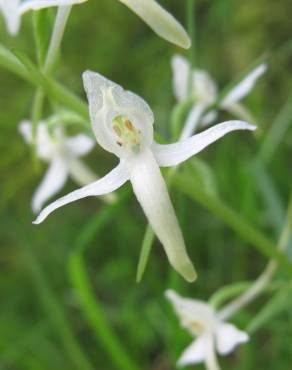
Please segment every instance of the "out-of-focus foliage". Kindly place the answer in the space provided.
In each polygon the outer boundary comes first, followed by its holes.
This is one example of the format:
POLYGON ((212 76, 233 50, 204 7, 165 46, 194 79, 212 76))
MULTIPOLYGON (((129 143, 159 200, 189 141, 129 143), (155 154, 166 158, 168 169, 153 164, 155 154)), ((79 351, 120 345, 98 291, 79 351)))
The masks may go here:
MULTIPOLYGON (((163 295, 164 290, 171 287, 186 295, 206 299, 222 285, 244 280, 253 280, 263 269, 266 259, 212 214, 172 187, 172 196, 191 257, 200 273, 196 284, 188 285, 170 269, 160 245, 155 241, 143 281, 139 285, 135 283, 136 268, 146 222, 128 184, 119 194, 126 197, 123 205, 113 210, 114 216, 98 230, 97 214, 106 210, 98 199, 85 199, 59 210, 40 226, 33 226, 29 200, 42 175, 43 167, 36 169, 29 150, 16 129, 20 120, 29 117, 34 88, 10 73, 0 69, 0 171, 1 175, 0 198, 0 368, 5 370, 88 369, 86 357, 95 369, 117 369, 112 355, 103 350, 107 335, 105 328, 97 338, 82 308, 80 296, 72 284, 72 253, 80 245, 90 222, 92 229, 86 247, 86 268, 95 297, 108 322, 132 359, 138 363, 140 369, 172 369, 179 354, 191 338, 180 329, 163 295)), ((63 42, 62 55, 55 76, 73 91, 85 98, 81 82, 81 73, 86 69, 96 70, 145 98, 154 110, 156 130, 168 140, 170 114, 174 101, 171 85, 170 57, 180 50, 159 38, 121 4, 113 0, 89 1, 73 9, 63 42)), ((292 53, 287 46, 283 52, 273 59, 268 71, 246 101, 261 127, 259 136, 232 134, 198 156, 209 165, 216 180, 216 190, 224 200, 275 242, 279 233, 275 220, 276 208, 268 205, 274 194, 263 197, 262 187, 252 165, 273 123, 292 96, 292 53)), ((209 71, 222 87, 266 51, 273 53, 290 40, 292 45, 291 20, 292 5, 290 0, 246 0, 242 2, 234 0, 196 1, 196 65, 209 71)), ((251 334, 251 341, 238 350, 234 356, 221 360, 223 368, 288 370, 291 366, 292 299, 287 299, 286 308, 251 334)), ((266 168, 276 190, 276 203, 285 209, 291 187, 292 155, 292 129, 290 125, 266 168)), ((31 14, 26 14, 18 38, 12 38, 6 35, 2 17, 0 21, 1 43, 28 53, 35 61, 31 14)), ((111 168, 116 159, 97 147, 87 160, 91 168, 101 175, 111 168)), ((255 314, 274 296, 268 294, 235 317, 236 324, 243 329, 248 326, 255 314)), ((184 1, 163 0, 163 4, 184 23, 184 1)), ((292 111, 287 104, 285 119, 292 122, 292 111)), ((77 186, 69 181, 63 193, 73 190, 77 186)), ((196 178, 200 184, 199 164, 194 162, 196 178)), ((287 274, 280 270, 279 279, 289 278, 287 274)), ((228 118, 224 113, 219 120, 228 118)), ((44 112, 50 113, 48 104, 44 112)))

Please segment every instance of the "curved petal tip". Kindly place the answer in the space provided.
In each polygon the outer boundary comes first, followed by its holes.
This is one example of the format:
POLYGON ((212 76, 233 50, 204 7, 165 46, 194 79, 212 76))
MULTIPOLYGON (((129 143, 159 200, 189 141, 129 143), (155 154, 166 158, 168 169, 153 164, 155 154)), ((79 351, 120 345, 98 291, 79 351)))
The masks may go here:
POLYGON ((181 268, 177 271, 184 277, 184 279, 190 283, 194 282, 197 278, 197 274, 192 263, 187 263, 186 265, 179 267, 181 268))

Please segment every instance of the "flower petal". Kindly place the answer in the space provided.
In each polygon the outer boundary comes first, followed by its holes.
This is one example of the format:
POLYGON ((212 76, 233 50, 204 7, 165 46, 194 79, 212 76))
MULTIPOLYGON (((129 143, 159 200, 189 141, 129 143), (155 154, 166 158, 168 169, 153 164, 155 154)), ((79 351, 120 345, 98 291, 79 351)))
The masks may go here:
POLYGON ((91 71, 87 71, 83 73, 84 87, 86 91, 89 104, 89 109, 92 127, 98 142, 104 149, 115 154, 120 158, 125 154, 124 149, 117 144, 117 138, 113 128, 113 119, 117 116, 121 115, 126 116, 141 133, 144 142, 150 145, 153 140, 153 125, 154 119, 152 111, 146 102, 137 95, 129 91, 124 90, 122 87, 99 74, 91 71))
POLYGON ((55 210, 67 204, 82 198, 89 196, 96 196, 106 194, 111 192, 117 189, 123 185, 129 178, 128 172, 126 167, 123 162, 119 162, 121 163, 105 176, 97 181, 72 192, 65 196, 59 199, 52 203, 44 209, 33 223, 38 224, 42 222, 47 216, 55 210))
MULTIPOLYGON (((37 147, 36 149, 38 157, 46 161, 50 161, 56 157, 60 154, 58 148, 58 146, 54 140, 53 140, 48 131, 47 125, 44 121, 40 121, 37 128, 37 132, 36 143, 37 147)), ((25 120, 20 122, 19 127, 19 131, 23 137, 26 143, 31 144, 32 140, 32 126, 30 121, 25 120)))
POLYGON ((190 137, 195 130, 197 128, 203 113, 206 106, 205 104, 200 104, 198 103, 191 109, 188 115, 185 123, 181 133, 180 140, 184 140, 190 137))
POLYGON ((150 27, 161 37, 168 41, 184 48, 189 48, 191 44, 190 39, 186 32, 180 23, 167 11, 154 0, 118 0, 128 7, 144 21, 150 27))
POLYGON ((182 354, 177 363, 178 366, 183 367, 181 366, 186 366, 192 364, 197 364, 202 362, 205 361, 206 354, 208 345, 208 340, 210 340, 210 337, 206 335, 201 335, 189 345, 186 349, 182 354))
POLYGON ((83 161, 78 158, 74 158, 70 160, 68 164, 70 175, 72 178, 78 185, 83 186, 87 185, 97 180, 98 180, 98 176, 95 175, 83 162, 83 161))
POLYGON ((173 80, 172 81, 174 94, 176 98, 179 102, 183 101, 187 99, 188 78, 189 68, 189 64, 187 60, 185 58, 178 54, 177 54, 172 57, 171 62, 173 76, 173 80))
POLYGON ((24 139, 26 143, 30 144, 32 141, 32 131, 31 122, 27 120, 24 120, 20 122, 18 126, 18 129, 20 133, 24 139))
POLYGON ((166 185, 151 150, 146 150, 133 158, 129 164, 130 168, 130 180, 133 186, 134 192, 159 240, 160 240, 164 248, 170 263, 187 281, 194 281, 196 277, 195 271, 186 251, 184 240, 170 199, 166 185))
POLYGON ((159 166, 163 166, 165 167, 178 165, 192 156, 196 154, 212 143, 219 139, 228 133, 235 130, 255 130, 256 127, 245 122, 241 121, 228 121, 219 124, 189 138, 176 143, 164 145, 153 143, 152 146, 153 151, 159 166))
POLYGON ((206 71, 201 69, 196 69, 193 71, 192 80, 193 88, 195 96, 198 101, 206 104, 207 105, 212 103, 216 100, 217 94, 217 87, 213 79, 210 74, 206 71))
POLYGON ((216 334, 216 344, 218 352, 222 355, 224 355, 228 354, 234 350, 239 344, 247 342, 249 339, 249 337, 247 333, 239 330, 234 325, 227 323, 220 323, 220 321, 217 325, 216 334))
POLYGON ((267 64, 263 63, 262 63, 254 69, 237 84, 223 99, 220 104, 221 108, 225 108, 239 101, 249 94, 250 92, 253 88, 258 79, 259 78, 266 72, 267 68, 267 64))
MULTIPOLYGON (((98 180, 99 178, 83 161, 78 158, 74 158, 70 160, 68 164, 70 175, 75 182, 80 186, 84 186, 98 180)), ((107 203, 112 203, 117 200, 117 197, 115 193, 110 193, 102 196, 100 197, 107 203)))
POLYGON ((22 0, 20 7, 19 5, 19 10, 22 14, 30 10, 38 10, 44 8, 56 6, 68 6, 85 2, 86 0, 22 0))
POLYGON ((14 36, 18 33, 20 26, 21 18, 18 7, 19 5, 19 0, 3 0, 1 1, 0 2, 0 10, 3 13, 7 29, 10 34, 14 36))
POLYGON ((202 126, 205 127, 209 125, 217 118, 218 114, 219 113, 215 110, 213 110, 209 111, 203 118, 202 116, 202 126))
POLYGON ((174 291, 169 289, 165 293, 166 298, 172 303, 174 309, 180 320, 182 326, 187 329, 190 333, 194 335, 198 335, 203 332, 209 331, 210 333, 213 329, 213 325, 215 321, 215 313, 212 307, 204 301, 198 300, 182 297, 174 291))
POLYGON ((96 143, 95 140, 84 134, 78 134, 78 135, 71 137, 66 138, 65 143, 66 147, 68 148, 70 153, 72 153, 77 156, 83 156, 89 153, 93 148, 96 143))
POLYGON ((41 183, 34 194, 32 200, 32 209, 34 213, 38 213, 41 209, 46 201, 60 191, 64 185, 67 179, 68 175, 68 169, 65 161, 62 158, 58 157, 51 162, 47 171, 41 183))

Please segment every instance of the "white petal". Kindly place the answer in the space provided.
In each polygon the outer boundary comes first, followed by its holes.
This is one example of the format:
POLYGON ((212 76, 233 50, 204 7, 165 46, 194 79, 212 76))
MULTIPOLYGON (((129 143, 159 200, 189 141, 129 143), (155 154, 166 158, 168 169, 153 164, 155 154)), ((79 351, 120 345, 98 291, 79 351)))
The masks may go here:
POLYGON ((187 92, 188 84, 189 62, 183 57, 182 56, 177 54, 172 57, 171 62, 173 77, 172 84, 173 82, 173 88, 174 94, 176 98, 179 102, 183 101, 187 99, 188 91, 187 92))
POLYGON ((26 120, 22 120, 24 121, 21 121, 18 127, 19 132, 20 132, 24 139, 26 143, 30 144, 32 141, 32 131, 31 122, 26 120))
POLYGON ((209 111, 203 118, 202 116, 202 126, 204 127, 208 126, 217 118, 218 114, 219 113, 215 110, 213 110, 209 111))
POLYGON ((83 72, 83 80, 89 104, 89 109, 92 127, 98 142, 104 149, 115 154, 119 157, 125 156, 125 150, 117 144, 117 138, 112 127, 114 117, 121 115, 126 116, 141 133, 143 142, 143 145, 151 145, 153 138, 153 123, 154 119, 152 111, 146 102, 137 95, 129 91, 124 90, 121 86, 109 80, 97 73, 89 71, 83 72))
POLYGON ((48 200, 63 188, 68 176, 68 169, 66 164, 62 158, 55 158, 50 164, 48 169, 41 183, 34 194, 32 200, 32 209, 34 213, 38 213, 46 202, 48 200))
POLYGON ((118 0, 128 7, 135 13, 147 24, 161 37, 168 41, 184 48, 189 48, 191 44, 189 37, 184 29, 180 23, 167 11, 162 7, 154 0, 118 0))
POLYGON ((233 325, 228 323, 218 323, 217 325, 216 336, 216 344, 218 352, 222 355, 224 355, 228 354, 234 350, 239 344, 247 342, 249 339, 249 337, 247 333, 239 330, 233 325))
POLYGON ((1 1, 0 2, 0 9, 3 13, 7 28, 8 32, 12 35, 14 36, 18 33, 20 26, 21 16, 18 9, 20 0, 3 0, 1 1))
POLYGON ((212 143, 219 139, 228 133, 235 130, 255 130, 256 127, 245 122, 241 121, 228 121, 219 124, 189 138, 176 143, 164 145, 153 143, 152 148, 157 161, 160 166, 165 166, 165 167, 178 165, 192 156, 196 154, 212 143))
POLYGON ((72 178, 78 185, 83 186, 87 185, 98 180, 98 176, 95 175, 83 162, 83 161, 77 158, 74 158, 69 161, 68 165, 69 167, 70 175, 72 178))
MULTIPOLYGON (((77 158, 74 158, 70 160, 68 164, 70 175, 75 182, 80 186, 84 186, 98 180, 99 178, 83 161, 77 158)), ((117 197, 115 193, 109 193, 111 194, 106 194, 100 197, 107 203, 112 203, 116 201, 117 197)))
POLYGON ((179 359, 177 365, 183 367, 181 366, 185 366, 193 364, 197 364, 202 362, 205 361, 206 354, 208 345, 208 340, 210 339, 207 335, 203 335, 201 336, 200 336, 188 346, 179 359))
POLYGON ((184 240, 170 199, 166 185, 159 168, 151 151, 146 149, 145 152, 138 155, 133 158, 130 169, 130 180, 133 186, 134 192, 144 211, 154 231, 164 247, 166 253, 171 264, 178 272, 182 274, 187 281, 194 281, 196 277, 195 271, 186 251, 184 240))
POLYGON ((21 4, 19 8, 21 13, 25 13, 26 11, 33 10, 38 10, 44 8, 56 6, 67 6, 81 3, 86 1, 88 0, 22 0, 21 4))
POLYGON ((38 123, 37 130, 36 141, 37 149, 37 153, 38 157, 44 160, 50 160, 59 154, 58 146, 57 142, 60 140, 56 139, 60 136, 61 139, 63 135, 59 135, 61 128, 59 127, 54 131, 53 136, 54 134, 54 139, 53 139, 48 130, 48 126, 47 126, 46 122, 41 121, 38 123))
POLYGON ((122 186, 129 178, 126 166, 121 161, 120 164, 105 176, 93 183, 76 190, 61 198, 52 203, 41 212, 37 218, 33 223, 38 224, 42 222, 47 216, 55 210, 67 204, 82 198, 90 196, 96 196, 106 194, 112 192, 122 186))
MULTIPOLYGON (((37 127, 36 146, 37 156, 42 159, 46 161, 50 161, 54 158, 58 156, 59 152, 58 151, 57 143, 52 138, 49 134, 46 122, 40 121, 37 127)), ((32 144, 32 126, 30 121, 25 120, 20 122, 18 129, 27 144, 32 144)))
POLYGON ((221 103, 220 102, 221 107, 225 108, 239 101, 249 94, 250 92, 253 88, 258 79, 259 78, 266 72, 267 68, 267 64, 263 63, 258 66, 253 70, 238 83, 224 98, 221 103))
POLYGON ((255 122, 255 119, 251 113, 241 102, 236 102, 238 103, 233 103, 233 104, 229 106, 224 108, 224 109, 238 119, 250 122, 255 122))
POLYGON ((65 140, 65 144, 67 148, 68 148, 70 153, 72 153, 77 156, 83 156, 89 153, 93 148, 96 143, 95 140, 84 134, 78 134, 78 135, 71 137, 67 137, 65 140))
POLYGON ((173 290, 166 290, 165 295, 169 300, 172 304, 174 309, 180 320, 182 326, 186 328, 191 334, 198 335, 203 332, 209 332, 213 331, 213 326, 215 323, 215 313, 212 307, 208 304, 202 301, 188 298, 182 297, 173 290))
POLYGON ((211 76, 207 71, 199 69, 195 69, 193 73, 192 80, 193 88, 193 92, 198 102, 201 102, 207 105, 212 103, 216 100, 217 94, 217 87, 214 81, 211 76))
POLYGON ((206 106, 203 104, 199 104, 198 102, 191 110, 188 115, 181 134, 180 139, 180 140, 184 140, 190 137, 194 131, 195 131, 198 126, 203 113, 206 106))

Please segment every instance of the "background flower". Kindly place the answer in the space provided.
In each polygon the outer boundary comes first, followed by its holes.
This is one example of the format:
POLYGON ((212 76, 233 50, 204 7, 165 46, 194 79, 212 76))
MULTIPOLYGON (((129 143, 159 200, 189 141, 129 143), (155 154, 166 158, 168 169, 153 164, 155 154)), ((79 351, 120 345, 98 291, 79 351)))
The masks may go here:
POLYGON ((212 306, 202 301, 182 297, 172 290, 167 290, 165 294, 172 304, 174 309, 178 316, 182 326, 190 332, 196 339, 187 348, 182 354, 178 362, 179 367, 204 362, 208 370, 218 370, 219 367, 216 356, 216 352, 222 355, 230 354, 239 344, 247 342, 249 338, 248 334, 238 329, 233 325, 220 320, 212 306))

